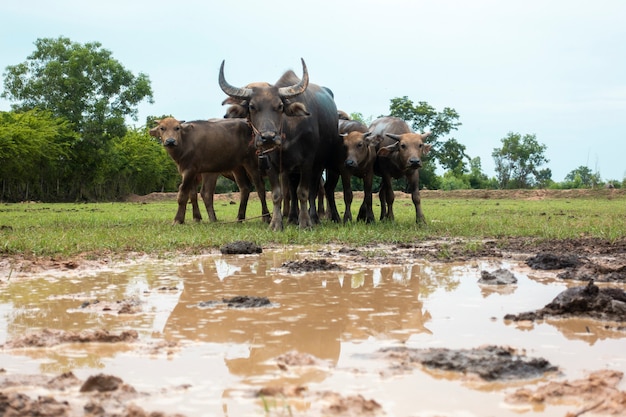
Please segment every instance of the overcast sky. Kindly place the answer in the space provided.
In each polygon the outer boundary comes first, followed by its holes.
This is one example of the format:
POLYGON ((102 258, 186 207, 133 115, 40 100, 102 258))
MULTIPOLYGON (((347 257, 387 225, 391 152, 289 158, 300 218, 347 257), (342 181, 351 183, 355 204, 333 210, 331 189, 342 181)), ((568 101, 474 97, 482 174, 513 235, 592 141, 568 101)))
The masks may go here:
MULTIPOLYGON (((225 59, 226 79, 235 86, 257 81, 275 82, 287 68, 301 75, 300 57, 306 60, 311 82, 332 88, 338 108, 371 119, 388 113, 391 98, 406 96, 415 103, 425 101, 439 111, 448 106, 458 111, 462 126, 450 135, 466 146, 468 155, 481 158, 483 171, 490 177, 495 176, 492 152, 510 132, 535 135, 538 142, 545 145, 553 180, 560 182, 572 170, 585 165, 605 179, 622 180, 626 175, 626 0, 469 0, 260 1, 256 0, 214 1, 109 0, 101 3, 82 0, 20 0, 0 4, 0 68, 4 77, 7 66, 22 63, 35 49, 35 39, 65 37, 79 43, 98 41, 125 67, 135 73, 146 73, 152 82, 155 104, 140 104, 139 127, 149 115, 171 114, 182 121, 223 116, 225 108, 220 103, 226 97, 217 84, 220 62, 225 59)), ((0 110, 10 110, 10 103, 0 99, 0 110)))

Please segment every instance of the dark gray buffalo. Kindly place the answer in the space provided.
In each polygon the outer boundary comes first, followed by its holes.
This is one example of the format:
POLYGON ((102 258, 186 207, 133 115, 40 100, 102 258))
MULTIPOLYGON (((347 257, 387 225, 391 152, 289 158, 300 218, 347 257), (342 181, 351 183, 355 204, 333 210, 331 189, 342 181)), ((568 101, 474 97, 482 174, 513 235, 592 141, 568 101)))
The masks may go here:
POLYGON ((226 100, 231 105, 229 112, 230 117, 245 117, 252 128, 258 153, 261 161, 267 160, 269 168, 267 172, 272 189, 273 211, 270 228, 277 231, 283 229, 283 217, 281 211, 281 204, 288 188, 292 197, 289 213, 289 221, 298 224, 300 228, 309 228, 319 221, 315 200, 324 168, 329 164, 328 160, 329 156, 334 156, 333 150, 341 146, 341 138, 338 133, 338 120, 337 109, 331 93, 328 89, 310 83, 306 63, 302 59, 303 75, 300 80, 293 71, 288 71, 273 85, 266 83, 255 83, 242 87, 231 86, 226 80, 224 74, 224 60, 220 66, 219 83, 221 88, 230 98, 226 100))
POLYGON ((379 194, 381 205, 381 212, 380 219, 394 220, 393 205, 395 197, 391 182, 392 178, 406 177, 408 190, 411 195, 416 215, 416 222, 426 223, 422 210, 419 192, 419 169, 422 165, 422 158, 430 151, 431 145, 423 142, 431 133, 418 134, 412 131, 405 121, 397 117, 382 117, 373 121, 369 128, 373 140, 380 142, 374 169, 375 174, 382 178, 381 187, 379 194))
POLYGON ((254 183, 262 205, 262 214, 265 221, 269 221, 269 213, 266 202, 265 188, 260 173, 254 147, 250 145, 251 131, 246 121, 239 119, 216 119, 187 122, 179 121, 174 118, 169 117, 155 121, 158 125, 150 130, 150 135, 159 138, 169 154, 175 162, 182 177, 177 197, 178 210, 174 219, 175 224, 184 224, 187 201, 194 198, 191 193, 195 195, 200 176, 205 183, 202 188, 202 196, 208 211, 212 203, 214 184, 218 173, 232 173, 240 189, 240 204, 237 219, 241 221, 245 219, 247 204, 251 188, 250 179, 254 183), (213 175, 203 175, 211 172, 213 175))

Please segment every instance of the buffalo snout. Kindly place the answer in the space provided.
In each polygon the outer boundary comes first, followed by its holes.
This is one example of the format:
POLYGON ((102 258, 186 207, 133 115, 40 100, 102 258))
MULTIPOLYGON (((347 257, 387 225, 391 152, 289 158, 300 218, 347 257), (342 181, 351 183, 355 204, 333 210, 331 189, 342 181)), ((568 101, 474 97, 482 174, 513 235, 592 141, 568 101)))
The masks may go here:
POLYGON ((345 162, 345 166, 348 168, 357 168, 358 165, 356 161, 352 159, 347 159, 345 162))
POLYGON ((169 147, 173 147, 177 145, 176 140, 173 138, 167 138, 163 143, 164 146, 169 147))
POLYGON ((268 131, 260 134, 257 138, 256 142, 258 147, 269 146, 277 146, 281 144, 281 140, 280 136, 275 133, 277 132, 272 131, 268 131))
POLYGON ((418 158, 410 158, 407 163, 407 166, 410 168, 421 168, 422 164, 420 159, 418 158))

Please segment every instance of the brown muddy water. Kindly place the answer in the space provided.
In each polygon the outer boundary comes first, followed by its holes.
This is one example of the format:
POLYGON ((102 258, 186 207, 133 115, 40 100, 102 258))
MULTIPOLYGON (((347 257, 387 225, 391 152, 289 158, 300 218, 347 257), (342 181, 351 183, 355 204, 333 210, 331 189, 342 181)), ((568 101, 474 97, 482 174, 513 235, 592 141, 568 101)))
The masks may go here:
MULTIPOLYGON (((413 259, 396 265, 357 262, 336 250, 267 250, 257 255, 206 255, 181 262, 149 259, 116 269, 43 274, 27 279, 6 280, 0 284, 0 344, 43 329, 74 331, 105 329, 112 333, 135 329, 140 337, 133 343, 66 343, 50 347, 0 348, 0 366, 6 374, 43 374, 53 376, 70 371, 82 380, 99 373, 114 375, 146 395, 132 400, 144 410, 200 416, 322 415, 319 393, 336 393, 345 397, 359 395, 380 405, 378 411, 347 411, 347 415, 426 416, 562 416, 580 411, 581 404, 542 405, 512 404, 506 396, 521 387, 534 389, 550 380, 577 380, 594 371, 609 369, 626 372, 626 333, 590 319, 548 319, 533 323, 504 321, 505 314, 540 309, 566 288, 584 284, 557 280, 555 271, 532 271, 520 260, 480 259, 462 263, 435 263, 413 259), (397 346, 412 348, 475 348, 485 345, 509 346, 531 357, 542 357, 558 368, 559 372, 528 380, 488 382, 458 372, 401 366, 381 354, 381 348, 397 346), (293 273, 282 267, 285 262, 321 258, 342 266, 344 270, 293 273), (482 271, 510 269, 518 280, 517 284, 498 287, 477 284, 482 271), (217 301, 240 295, 267 297, 272 304, 257 308, 231 308, 217 301), (296 396, 258 397, 258 391, 268 387, 303 387, 310 395, 296 396), (280 356, 295 352, 313 357, 310 364, 279 366, 280 356), (120 312, 120 302, 132 306, 120 312)), ((30 396, 47 394, 39 387, 19 387, 30 396)), ((80 394, 71 391, 60 394, 64 400, 80 394)), ((626 389, 623 379, 616 388, 626 389)))

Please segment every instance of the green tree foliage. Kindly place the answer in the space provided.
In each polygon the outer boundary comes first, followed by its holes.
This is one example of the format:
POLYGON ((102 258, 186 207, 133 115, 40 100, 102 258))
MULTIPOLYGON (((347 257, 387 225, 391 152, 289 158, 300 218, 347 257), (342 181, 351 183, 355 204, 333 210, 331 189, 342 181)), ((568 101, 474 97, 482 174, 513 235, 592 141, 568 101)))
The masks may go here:
POLYGON ((36 49, 25 62, 5 68, 3 97, 14 102, 12 108, 19 112, 37 109, 49 111, 55 117, 69 121, 79 136, 71 145, 65 169, 73 174, 67 178, 68 194, 76 199, 87 198, 102 198, 110 193, 104 190, 108 181, 104 174, 107 170, 104 165, 111 150, 112 138, 123 138, 126 133, 125 117, 137 120, 137 105, 145 99, 152 103, 152 92, 149 79, 145 74, 134 75, 113 58, 111 52, 105 49, 97 42, 83 44, 75 43, 64 37, 38 39, 35 43, 36 49))
POLYGON ((468 170, 466 166, 465 160, 470 161, 471 159, 466 153, 466 147, 453 138, 451 138, 441 144, 439 152, 439 161, 442 167, 458 177, 462 176, 468 170))
POLYGON ((68 162, 71 158, 71 146, 77 139, 76 133, 71 129, 71 125, 64 118, 54 117, 50 111, 34 109, 26 112, 0 112, 0 177, 2 181, 2 192, 0 196, 3 200, 24 199, 45 199, 54 194, 65 191, 64 182, 68 162))
POLYGON ((149 135, 147 129, 129 129, 124 137, 113 139, 111 151, 107 156, 107 163, 102 165, 104 170, 101 176, 107 179, 104 189, 111 194, 109 198, 126 195, 132 193, 141 195, 156 191, 174 190, 181 179, 174 162, 157 140, 149 135))
POLYGON ((544 155, 546 148, 545 144, 540 144, 536 139, 536 135, 532 134, 528 134, 523 136, 518 133, 510 132, 507 136, 501 140, 502 144, 502 148, 495 148, 492 153, 496 167, 496 174, 500 189, 511 188, 529 188, 537 184, 539 180, 544 181, 550 178, 545 178, 549 171, 539 171, 539 167, 548 161, 544 155))
POLYGON ((601 182, 600 173, 593 173, 589 167, 584 166, 580 166, 566 175, 565 180, 564 186, 568 188, 592 188, 598 186, 601 182))
POLYGON ((495 189, 498 185, 495 179, 489 179, 482 171, 482 165, 480 157, 476 157, 471 159, 469 163, 470 169, 468 176, 468 181, 471 189, 495 189))
POLYGON ((84 137, 122 137, 125 131, 124 121, 127 116, 136 120, 137 114, 136 105, 145 99, 152 103, 152 92, 149 79, 145 74, 134 75, 113 58, 111 52, 102 48, 99 42, 82 44, 71 42, 68 38, 60 37, 56 39, 48 38, 38 39, 35 43, 36 49, 25 62, 6 68, 3 97, 19 103, 13 105, 13 110, 26 110, 36 108, 51 110, 58 117, 62 116, 72 123, 84 137))

